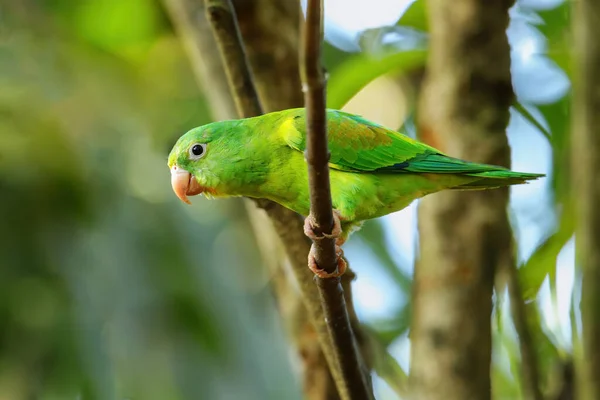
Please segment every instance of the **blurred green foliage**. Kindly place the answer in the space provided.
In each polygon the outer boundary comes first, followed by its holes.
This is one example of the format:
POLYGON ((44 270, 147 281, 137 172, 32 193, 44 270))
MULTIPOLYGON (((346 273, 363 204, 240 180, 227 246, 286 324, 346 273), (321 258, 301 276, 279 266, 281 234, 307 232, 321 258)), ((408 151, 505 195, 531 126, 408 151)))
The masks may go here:
POLYGON ((402 26, 409 27, 424 31, 428 31, 429 25, 428 9, 424 0, 415 0, 407 9, 398 21, 397 25, 402 26))
POLYGON ((201 202, 187 209, 171 193, 166 157, 176 138, 188 129, 210 121, 204 97, 196 85, 186 57, 159 3, 148 0, 122 1, 102 0, 98 1, 3 2, 0 8, 0 262, 0 398, 9 399, 135 398, 144 399, 222 398, 279 399, 299 396, 273 300, 248 223, 239 201, 201 202))

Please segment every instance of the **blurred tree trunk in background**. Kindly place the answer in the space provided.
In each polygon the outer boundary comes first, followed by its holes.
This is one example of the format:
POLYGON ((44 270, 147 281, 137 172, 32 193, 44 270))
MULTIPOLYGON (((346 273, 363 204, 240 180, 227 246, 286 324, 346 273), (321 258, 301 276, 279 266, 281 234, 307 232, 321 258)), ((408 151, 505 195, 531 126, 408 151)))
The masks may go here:
MULTIPOLYGON (((445 192, 426 197, 420 205, 420 258, 416 267, 414 285, 410 382, 414 399, 482 400, 491 398, 490 376, 492 295, 495 271, 513 260, 510 226, 507 217, 508 189, 476 192, 445 192)), ((509 118, 509 107, 513 98, 511 82, 509 46, 505 31, 508 25, 508 10, 513 2, 506 0, 428 0, 431 38, 426 80, 419 104, 419 130, 421 139, 452 156, 477 162, 509 166, 510 152, 505 132, 509 118)))
POLYGON ((246 46, 247 54, 254 75, 256 87, 265 112, 269 112, 303 106, 304 102, 299 72, 299 34, 300 8, 298 2, 294 1, 260 0, 233 0, 241 33, 246 46))
MULTIPOLYGON (((258 1, 233 0, 238 22, 254 77, 254 81, 265 112, 271 112, 289 108, 302 107, 304 102, 299 74, 298 51, 300 11, 299 4, 293 1, 262 0, 258 1)), ((283 320, 296 345, 303 364, 303 387, 306 398, 316 400, 333 400, 339 398, 324 355, 299 293, 294 284, 285 254, 268 218, 253 205, 247 203, 250 217, 264 259, 274 277, 273 283, 283 320)), ((203 0, 165 0, 179 33, 185 44, 197 76, 209 101, 215 119, 227 119, 238 118, 216 43, 204 14, 203 0)))
POLYGON ((573 23, 575 46, 574 56, 576 71, 573 75, 574 82, 572 141, 572 170, 574 185, 574 194, 577 216, 576 243, 576 260, 582 271, 582 290, 581 307, 583 331, 582 336, 583 344, 577 366, 578 383, 577 390, 577 399, 592 400, 600 399, 600 132, 600 34, 600 2, 593 0, 581 0, 574 3, 573 23))

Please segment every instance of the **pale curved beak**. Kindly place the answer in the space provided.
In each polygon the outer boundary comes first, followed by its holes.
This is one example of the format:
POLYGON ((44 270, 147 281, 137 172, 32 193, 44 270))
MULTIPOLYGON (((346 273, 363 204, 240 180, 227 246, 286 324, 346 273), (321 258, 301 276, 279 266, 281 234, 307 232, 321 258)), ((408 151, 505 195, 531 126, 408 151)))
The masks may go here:
POLYGON ((187 196, 193 196, 202 193, 202 187, 198 183, 194 177, 187 171, 178 167, 179 166, 175 165, 171 169, 171 179, 172 189, 179 199, 188 204, 191 204, 187 196))

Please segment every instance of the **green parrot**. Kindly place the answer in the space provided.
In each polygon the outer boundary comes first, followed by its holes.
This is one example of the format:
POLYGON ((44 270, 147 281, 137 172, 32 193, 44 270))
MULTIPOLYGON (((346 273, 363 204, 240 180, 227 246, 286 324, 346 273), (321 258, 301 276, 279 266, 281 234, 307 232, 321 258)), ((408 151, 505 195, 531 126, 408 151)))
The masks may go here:
MULTIPOLYGON (((540 174, 514 172, 503 167, 474 163, 450 157, 436 149, 402 134, 355 115, 335 110, 327 110, 328 145, 331 155, 329 163, 332 203, 334 208, 334 235, 338 251, 351 232, 359 227, 364 220, 375 218, 403 209, 416 199, 441 190, 473 190, 494 188, 526 182, 544 176, 540 174)), ((306 109, 299 108, 275 112, 252 118, 215 122, 190 130, 177 141, 168 158, 173 190, 180 199, 189 204, 188 196, 203 194, 208 198, 239 196, 272 200, 304 216, 308 216, 310 208, 307 168, 304 156, 306 145, 306 109)), ((309 255, 309 265, 318 276, 325 276, 323 271, 318 269, 309 255)), ((309 237, 316 239, 307 217, 305 231, 309 237)))

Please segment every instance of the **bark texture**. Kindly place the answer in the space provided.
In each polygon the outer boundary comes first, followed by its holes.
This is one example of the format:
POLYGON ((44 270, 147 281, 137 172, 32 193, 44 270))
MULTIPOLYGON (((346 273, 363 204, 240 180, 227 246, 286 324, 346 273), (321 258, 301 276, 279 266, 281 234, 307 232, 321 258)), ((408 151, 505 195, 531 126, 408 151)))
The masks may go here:
POLYGON ((239 26, 245 45, 248 58, 253 71, 255 84, 265 112, 268 112, 303 106, 303 95, 301 89, 298 48, 299 48, 299 32, 300 10, 299 4, 294 1, 260 0, 233 0, 239 26))
MULTIPOLYGON (((506 212, 508 189, 477 192, 446 192, 424 198, 420 206, 420 257, 415 273, 412 331, 412 360, 410 376, 412 399, 483 400, 490 398, 491 326, 492 296, 495 270, 511 264, 513 251, 510 228, 506 212)), ((430 51, 425 83, 419 106, 419 128, 421 139, 450 155, 472 161, 509 166, 510 152, 505 132, 509 117, 509 107, 513 98, 510 74, 510 53, 505 31, 508 25, 508 10, 513 2, 506 0, 428 0, 431 30, 430 51)))
POLYGON ((577 389, 577 399, 590 400, 600 399, 600 135, 598 131, 600 123, 600 3, 595 0, 580 0, 573 3, 574 10, 573 19, 576 69, 574 75, 572 145, 572 169, 577 220, 576 231, 576 259, 583 275, 581 306, 583 333, 582 331, 582 347, 577 365, 578 384, 577 389))

